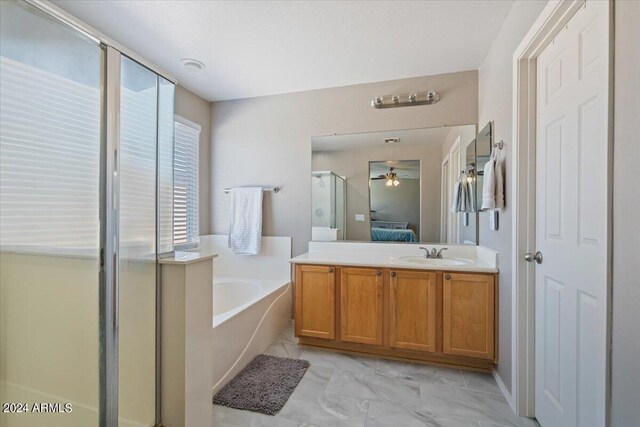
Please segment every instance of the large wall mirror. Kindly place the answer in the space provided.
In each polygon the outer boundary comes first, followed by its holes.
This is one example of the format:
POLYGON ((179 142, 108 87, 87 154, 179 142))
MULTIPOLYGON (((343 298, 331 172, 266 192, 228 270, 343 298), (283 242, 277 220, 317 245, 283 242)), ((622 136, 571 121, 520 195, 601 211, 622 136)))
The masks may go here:
POLYGON ((348 240, 353 241, 478 244, 477 228, 475 172, 476 158, 476 125, 459 126, 312 137, 312 169, 311 174, 312 190, 312 239, 318 241, 348 240), (460 182, 465 182, 466 197, 462 205, 459 199, 461 194, 458 190, 460 182))

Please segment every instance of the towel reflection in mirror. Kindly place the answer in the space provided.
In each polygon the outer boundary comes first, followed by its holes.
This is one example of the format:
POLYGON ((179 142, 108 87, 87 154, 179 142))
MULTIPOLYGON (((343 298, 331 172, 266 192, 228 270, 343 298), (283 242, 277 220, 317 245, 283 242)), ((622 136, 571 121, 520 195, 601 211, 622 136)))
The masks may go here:
POLYGON ((462 170, 458 180, 454 185, 453 194, 453 202, 451 208, 451 213, 472 213, 476 212, 475 189, 475 181, 473 171, 462 170))

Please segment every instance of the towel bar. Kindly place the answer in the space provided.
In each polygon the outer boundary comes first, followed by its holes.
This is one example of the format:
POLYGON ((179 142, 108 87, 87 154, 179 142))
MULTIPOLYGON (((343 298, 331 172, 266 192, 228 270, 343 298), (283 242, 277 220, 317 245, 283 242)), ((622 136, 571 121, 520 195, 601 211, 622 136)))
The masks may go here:
MULTIPOLYGON (((263 187, 262 190, 264 192, 268 192, 268 191, 276 193, 279 191, 279 187, 263 187)), ((224 193, 226 194, 230 193, 230 192, 232 188, 227 188, 229 187, 223 189, 224 193)))

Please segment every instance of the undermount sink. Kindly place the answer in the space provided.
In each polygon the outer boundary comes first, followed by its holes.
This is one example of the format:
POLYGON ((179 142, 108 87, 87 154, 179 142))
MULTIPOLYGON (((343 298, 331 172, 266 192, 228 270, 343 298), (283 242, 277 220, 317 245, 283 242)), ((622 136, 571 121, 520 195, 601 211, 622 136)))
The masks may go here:
POLYGON ((441 259, 437 258, 426 258, 418 256, 406 256, 397 258, 400 261, 409 263, 418 264, 439 266, 458 266, 472 264, 474 261, 466 259, 458 258, 445 258, 441 259))

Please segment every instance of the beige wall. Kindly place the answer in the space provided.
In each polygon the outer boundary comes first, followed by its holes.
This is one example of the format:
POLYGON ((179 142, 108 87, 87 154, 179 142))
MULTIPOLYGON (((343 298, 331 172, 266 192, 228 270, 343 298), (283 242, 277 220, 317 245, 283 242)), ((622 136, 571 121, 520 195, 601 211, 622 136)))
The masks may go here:
MULTIPOLYGON (((346 177, 347 195, 347 240, 370 241, 369 184, 369 161, 396 160, 421 160, 422 200, 421 225, 419 239, 425 242, 438 242, 440 233, 440 171, 441 161, 439 156, 441 151, 440 145, 426 146, 387 147, 314 153, 312 159, 313 170, 331 170, 337 174, 346 177), (364 214, 366 222, 355 222, 355 214, 364 214)), ((311 213, 309 208, 309 217, 311 213)))
POLYGON ((211 103, 210 103, 177 84, 175 96, 175 114, 187 119, 201 126, 199 158, 199 229, 200 235, 205 235, 210 234, 210 213, 211 199, 210 180, 211 138, 211 103))
POLYGON ((212 103, 211 204, 211 232, 224 234, 228 232, 230 198, 222 192, 223 187, 249 185, 281 186, 282 192, 266 194, 263 223, 263 235, 291 236, 293 240, 293 254, 297 255, 306 251, 311 237, 311 140, 313 136, 401 129, 421 128, 448 125, 475 124, 477 120, 477 71, 456 73, 335 88, 291 94, 212 103), (370 100, 377 95, 409 92, 428 89, 437 90, 443 98, 436 105, 378 110, 370 108, 370 100))
MULTIPOLYGON (((517 1, 504 22, 502 28, 494 41, 479 70, 479 122, 481 129, 488 122, 494 122, 494 141, 504 140, 505 146, 502 155, 511 160, 512 136, 512 54, 545 5, 547 1, 517 1)), ((510 391, 511 389, 511 311, 512 289, 511 276, 512 272, 511 263, 512 216, 510 187, 512 168, 511 161, 506 161, 506 207, 499 215, 499 229, 495 231, 489 229, 488 214, 479 213, 479 241, 482 245, 498 251, 500 255, 499 300, 499 348, 500 362, 497 368, 499 376, 510 391)))
POLYGON ((640 1, 615 1, 615 88, 614 147, 613 282, 612 393, 611 422, 612 427, 640 426, 640 327, 640 264, 637 259, 640 246, 640 222, 637 217, 640 210, 640 192, 638 188, 638 165, 640 161, 640 140, 638 126, 640 115, 640 51, 638 45, 640 41, 640 1))

